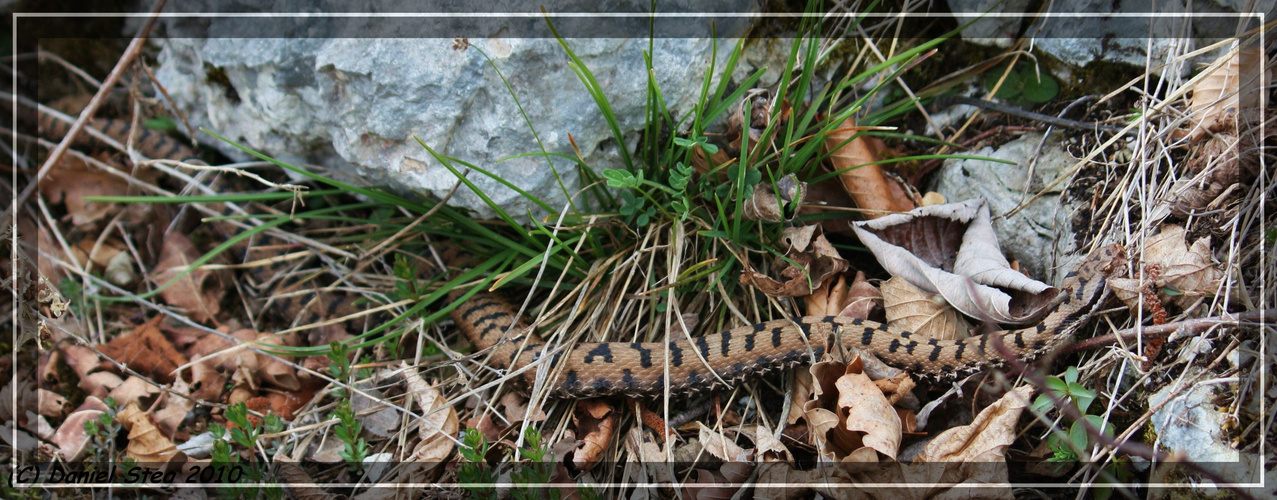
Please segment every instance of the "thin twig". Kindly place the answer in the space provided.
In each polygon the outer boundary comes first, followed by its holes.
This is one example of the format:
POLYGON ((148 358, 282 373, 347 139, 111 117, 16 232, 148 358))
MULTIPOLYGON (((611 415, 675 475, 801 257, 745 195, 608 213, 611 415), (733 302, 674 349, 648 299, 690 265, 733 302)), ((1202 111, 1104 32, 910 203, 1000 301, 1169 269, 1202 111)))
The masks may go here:
POLYGON ((1098 130, 1119 134, 1126 133, 1133 133, 1134 129, 1128 132, 1127 128, 1104 124, 1077 121, 1029 111, 1019 107, 1005 105, 989 101, 958 96, 939 99, 939 104, 962 104, 982 108, 999 113, 1036 121, 1055 126, 1089 131, 1098 130))
POLYGON ((1178 331, 1195 332, 1203 331, 1213 326, 1245 322, 1250 323, 1262 322, 1266 319, 1270 322, 1277 317, 1277 309, 1264 309, 1211 317, 1190 319, 1161 325, 1143 326, 1125 329, 1109 334, 1079 341, 1062 348, 1060 354, 1064 354, 1107 346, 1122 340, 1134 340, 1141 336, 1148 337, 1163 337, 1168 336, 1178 331))

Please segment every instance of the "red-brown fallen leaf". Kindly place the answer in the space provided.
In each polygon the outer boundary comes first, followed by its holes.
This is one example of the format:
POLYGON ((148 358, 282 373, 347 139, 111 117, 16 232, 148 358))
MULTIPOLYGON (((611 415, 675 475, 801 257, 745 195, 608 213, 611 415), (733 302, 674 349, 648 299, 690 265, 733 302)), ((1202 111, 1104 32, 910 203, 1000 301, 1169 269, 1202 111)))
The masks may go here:
POLYGON ((150 280, 161 287, 176 278, 181 277, 159 292, 161 297, 169 304, 185 311, 192 320, 203 323, 214 319, 220 309, 220 302, 225 293, 225 288, 219 274, 205 269, 193 269, 183 276, 183 272, 188 270, 189 266, 203 254, 183 235, 179 233, 171 233, 165 238, 159 259, 150 280))
POLYGON ((875 310, 879 309, 879 304, 882 300, 882 294, 879 289, 868 282, 863 272, 857 271, 852 284, 848 286, 844 275, 840 275, 836 281, 828 280, 810 295, 804 298, 807 314, 815 316, 839 316, 864 319, 870 319, 875 310))
POLYGON ((179 454, 176 447, 172 441, 161 432, 151 421, 149 416, 134 403, 129 405, 117 414, 117 418, 123 427, 129 430, 126 455, 138 462, 155 464, 168 462, 179 454))
POLYGON ((187 363, 187 357, 177 351, 159 329, 158 324, 164 316, 157 316, 151 320, 137 327, 129 334, 115 338, 109 343, 98 347, 103 354, 135 371, 162 383, 172 382, 176 368, 187 363))
POLYGON ((615 408, 603 399, 586 399, 578 401, 577 410, 573 415, 573 424, 582 438, 573 460, 577 468, 583 470, 588 469, 600 460, 611 442, 611 438, 615 427, 616 413, 615 408))
POLYGON ((227 380, 225 376, 217 370, 215 363, 206 363, 200 358, 196 358, 190 369, 190 375, 192 391, 191 396, 196 399, 204 401, 220 401, 227 380))
MULTIPOLYGON (((50 202, 56 204, 64 202, 72 223, 77 226, 83 226, 100 220, 118 210, 119 205, 114 203, 88 202, 84 198, 90 196, 120 196, 129 194, 129 185, 125 179, 85 163, 82 159, 69 155, 64 155, 39 184, 41 194, 50 202)), ((153 169, 142 169, 135 175, 145 182, 153 182, 159 174, 153 169)))
POLYGON ((300 409, 310 402, 314 397, 314 393, 316 389, 314 385, 304 385, 296 391, 289 391, 285 392, 273 391, 267 392, 265 396, 269 404, 269 407, 272 413, 279 415, 282 419, 290 421, 294 419, 296 415, 296 411, 300 409))
POLYGON ((503 412, 507 420, 513 424, 524 422, 538 422, 543 421, 548 417, 539 407, 533 408, 529 411, 528 402, 527 398, 520 394, 512 392, 508 392, 500 399, 500 405, 504 408, 503 412))
POLYGON ((825 149, 830 151, 830 161, 836 171, 841 171, 838 177, 846 190, 852 197, 867 219, 875 218, 893 212, 904 212, 912 209, 916 206, 900 186, 886 179, 881 168, 876 163, 882 159, 882 154, 887 148, 880 139, 863 135, 847 142, 859 131, 865 129, 857 127, 853 118, 848 118, 837 130, 829 134, 825 140, 825 149))

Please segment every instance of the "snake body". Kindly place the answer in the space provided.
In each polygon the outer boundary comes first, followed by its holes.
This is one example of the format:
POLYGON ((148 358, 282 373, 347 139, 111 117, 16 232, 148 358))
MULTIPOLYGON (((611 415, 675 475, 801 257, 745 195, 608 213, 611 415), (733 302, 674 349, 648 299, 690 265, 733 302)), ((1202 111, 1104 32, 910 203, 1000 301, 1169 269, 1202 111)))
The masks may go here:
MULTIPOLYGON (((621 394, 647 398, 667 390, 679 394, 716 390, 768 372, 818 360, 828 351, 841 348, 871 352, 884 362, 920 375, 942 378, 953 377, 997 366, 1005 361, 994 346, 999 344, 1020 360, 1036 358, 1070 336, 1089 319, 1094 306, 1106 289, 1107 278, 1121 268, 1126 256, 1120 246, 1112 245, 1095 250, 1077 269, 1067 275, 1060 287, 1062 298, 1053 311, 1034 327, 1001 331, 961 340, 940 340, 890 328, 878 322, 856 318, 829 316, 808 316, 792 320, 774 320, 690 339, 678 338, 663 342, 580 342, 564 350, 548 350, 546 343, 523 323, 516 320, 513 307, 500 295, 481 291, 450 312, 452 320, 479 350, 491 350, 488 359, 494 368, 518 371, 524 389, 531 387, 538 372, 533 364, 548 358, 552 370, 548 388, 552 397, 592 397, 621 394)), ((287 317, 305 320, 351 314, 354 298, 309 290, 305 283, 281 283, 284 289, 302 291, 302 295, 278 294, 268 303, 287 317)), ((140 152, 154 158, 179 158, 193 156, 194 152, 170 137, 143 129, 138 144, 140 152)), ((270 257, 280 252, 271 237, 264 235, 253 246, 244 248, 243 260, 270 257)), ((121 120, 97 119, 92 124, 116 140, 126 140, 130 123, 121 120)), ((55 138, 63 136, 68 125, 41 113, 40 128, 55 138)), ((279 262, 252 271, 259 280, 266 281, 285 265, 279 262)), ((461 253, 454 253, 445 260, 457 265, 461 253)), ((467 292, 460 289, 450 292, 452 300, 467 292)))
MULTIPOLYGON (((673 394, 715 390, 770 371, 819 360, 826 351, 840 347, 872 352, 882 361, 917 374, 940 378, 953 377, 1000 365, 1005 361, 994 346, 999 342, 1019 359, 1030 360, 1049 350, 1080 328, 1088 319, 1105 290, 1107 278, 1121 269, 1125 257, 1121 246, 1113 245, 1095 250, 1075 271, 1068 273, 1060 287, 1062 298, 1050 314, 1035 326, 1017 330, 1005 330, 960 340, 940 340, 891 329, 880 323, 862 319, 831 316, 808 316, 793 320, 775 320, 737 328, 691 339, 674 339, 667 342, 581 342, 559 352, 547 351, 545 342, 515 318, 511 305, 498 295, 481 291, 450 313, 453 321, 478 349, 491 349, 490 366, 522 372, 521 379, 526 389, 533 383, 537 370, 527 366, 548 356, 553 369, 548 388, 553 397, 593 397, 617 394, 646 398, 668 389, 673 394)), ((451 292, 454 299, 464 293, 464 289, 451 292)))

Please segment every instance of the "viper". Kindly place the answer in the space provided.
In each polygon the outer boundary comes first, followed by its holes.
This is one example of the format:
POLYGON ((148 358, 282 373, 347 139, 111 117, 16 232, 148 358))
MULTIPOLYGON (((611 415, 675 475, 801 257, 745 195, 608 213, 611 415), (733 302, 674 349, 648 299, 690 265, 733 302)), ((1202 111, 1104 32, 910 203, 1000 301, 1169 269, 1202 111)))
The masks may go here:
MULTIPOLYGON (((547 386, 552 397, 593 397, 620 394, 641 398, 656 395, 666 390, 679 394, 716 390, 774 370, 815 361, 839 348, 870 352, 886 363, 923 376, 949 378, 998 366, 1007 360, 999 353, 1008 352, 1021 360, 1032 360, 1060 344, 1089 320, 1105 295, 1108 279, 1122 270, 1126 257, 1121 246, 1111 245, 1094 250, 1061 284, 1059 301, 1048 315, 1036 325, 1023 329, 999 331, 965 339, 943 340, 892 329, 881 323, 858 318, 831 316, 808 316, 791 320, 768 321, 690 339, 680 338, 662 342, 581 342, 557 351, 517 319, 510 304, 497 294, 481 291, 449 313, 457 326, 478 349, 489 350, 490 366, 519 373, 521 385, 525 390, 534 384, 538 368, 530 365, 548 360, 551 375, 547 386)), ((467 292, 459 288, 449 294, 454 301, 467 292)))
MULTIPOLYGON (((527 391, 535 382, 540 362, 549 362, 548 389, 552 396, 564 398, 622 394, 638 398, 655 396, 666 390, 680 394, 717 390, 772 371, 818 360, 830 352, 865 351, 890 364, 922 376, 949 378, 998 366, 1007 361, 1001 353, 1007 353, 1028 362, 1057 346, 1089 320, 1107 289, 1107 280, 1124 269, 1125 255, 1122 246, 1110 245, 1094 250, 1061 284, 1059 302, 1038 324, 1024 329, 998 331, 966 339, 940 340, 893 328, 871 320, 835 316, 812 316, 758 323, 698 337, 672 339, 665 342, 578 342, 566 348, 551 347, 514 314, 514 308, 499 294, 481 291, 450 312, 451 319, 476 348, 487 353, 491 367, 518 373, 519 387, 527 391)), ((277 297, 266 302, 286 316, 306 322, 319 314, 334 317, 352 313, 354 298, 312 291, 298 296, 277 297)), ((156 158, 188 156, 194 153, 163 134, 146 133, 140 142, 144 153, 156 158)), ((268 258, 279 252, 274 238, 263 234, 253 246, 240 249, 243 260, 268 258)), ((116 140, 125 140, 129 129, 125 121, 100 119, 94 123, 116 140)), ((266 282, 285 265, 278 262, 251 271, 259 281, 266 282)), ((66 126, 42 114, 40 126, 56 138, 66 126)), ((448 265, 464 266, 464 252, 453 249, 441 253, 448 265)), ((448 295, 453 302, 468 292, 458 288, 448 295)), ((282 283, 284 289, 304 290, 307 285, 282 283)))

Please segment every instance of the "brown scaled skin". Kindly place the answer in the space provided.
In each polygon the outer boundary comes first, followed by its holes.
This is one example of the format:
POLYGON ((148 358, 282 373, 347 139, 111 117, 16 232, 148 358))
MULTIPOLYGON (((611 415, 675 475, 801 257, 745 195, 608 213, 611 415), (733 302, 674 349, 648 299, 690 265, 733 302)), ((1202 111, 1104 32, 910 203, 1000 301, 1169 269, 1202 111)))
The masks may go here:
MULTIPOLYGON (((947 378, 1002 364, 992 339, 1000 336, 1003 345, 1022 359, 1033 359, 1072 334, 1087 321, 1106 287, 1106 279, 1121 270, 1125 257, 1121 246, 1113 245, 1098 249, 1061 284, 1063 300, 1039 325, 1019 330, 1001 331, 961 340, 935 340, 904 331, 896 332, 877 322, 843 317, 815 316, 766 322, 691 339, 681 338, 663 343, 579 343, 561 354, 552 355, 551 363, 564 365, 549 385, 553 397, 590 397, 618 394, 640 397, 653 397, 665 391, 665 362, 669 363, 669 388, 672 394, 713 390, 773 370, 817 360, 827 351, 827 339, 838 339, 845 347, 873 352, 882 361, 920 375, 947 378)), ((480 292, 451 312, 452 319, 479 350, 493 349, 489 363, 496 368, 520 370, 540 359, 546 344, 522 323, 514 324, 512 306, 495 294, 480 292), (508 330, 511 337, 502 342, 508 330)), ((534 366, 521 374, 526 387, 530 387, 537 371, 534 366)), ((458 289, 449 295, 454 300, 466 292, 458 289)))

